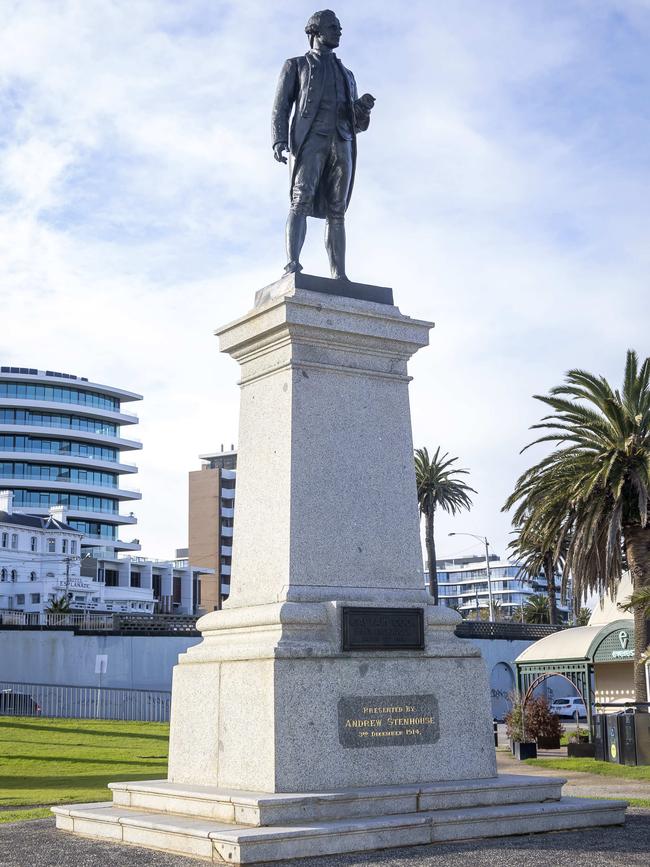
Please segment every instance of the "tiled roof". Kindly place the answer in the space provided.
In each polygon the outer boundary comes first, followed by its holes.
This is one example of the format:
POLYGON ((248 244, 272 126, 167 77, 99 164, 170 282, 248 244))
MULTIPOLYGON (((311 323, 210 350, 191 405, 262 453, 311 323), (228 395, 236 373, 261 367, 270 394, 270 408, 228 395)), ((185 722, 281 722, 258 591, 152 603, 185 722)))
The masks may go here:
POLYGON ((83 536, 81 532, 70 526, 53 518, 52 516, 42 516, 30 515, 17 512, 10 514, 4 511, 0 511, 0 525, 5 524, 16 526, 29 527, 43 530, 54 529, 78 533, 83 536))

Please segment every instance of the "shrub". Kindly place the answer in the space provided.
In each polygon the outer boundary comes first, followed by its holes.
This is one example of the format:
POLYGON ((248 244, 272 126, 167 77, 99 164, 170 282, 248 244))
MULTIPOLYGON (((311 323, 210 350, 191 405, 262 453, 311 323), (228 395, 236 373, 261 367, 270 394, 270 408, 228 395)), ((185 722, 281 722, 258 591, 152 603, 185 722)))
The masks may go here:
POLYGON ((535 740, 539 737, 550 738, 559 738, 563 734, 564 730, 557 715, 551 713, 547 698, 541 697, 532 697, 528 699, 525 706, 526 728, 529 735, 535 740))
POLYGON ((568 740, 569 743, 578 743, 585 739, 589 737, 589 730, 578 727, 569 737, 568 740))
POLYGON ((527 727, 524 733, 524 717, 522 712, 521 697, 516 693, 512 693, 508 696, 511 702, 511 710, 505 715, 505 720, 507 736, 513 741, 524 742, 529 739, 526 735, 528 735, 527 727))
POLYGON ((521 697, 515 693, 510 696, 512 703, 512 707, 510 711, 505 717, 507 735, 511 740, 523 742, 535 740, 539 737, 553 738, 561 736, 564 730, 557 715, 551 713, 548 701, 542 697, 532 697, 527 700, 523 709, 521 697))

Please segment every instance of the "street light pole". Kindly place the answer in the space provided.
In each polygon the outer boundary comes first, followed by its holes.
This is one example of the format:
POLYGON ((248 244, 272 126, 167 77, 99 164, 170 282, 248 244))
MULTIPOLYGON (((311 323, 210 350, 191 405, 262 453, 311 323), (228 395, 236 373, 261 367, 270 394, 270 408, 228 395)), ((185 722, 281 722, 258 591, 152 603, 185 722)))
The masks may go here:
POLYGON ((495 618, 492 590, 491 573, 489 557, 489 543, 487 537, 484 539, 486 556, 486 568, 488 592, 490 617, 490 620, 494 622, 495 618))
POLYGON ((471 537, 483 542, 485 547, 486 563, 486 570, 488 594, 489 612, 489 617, 490 621, 494 622, 494 608, 491 581, 491 573, 489 561, 489 541, 486 537, 471 533, 465 533, 451 532, 447 535, 451 536, 462 535, 471 537))

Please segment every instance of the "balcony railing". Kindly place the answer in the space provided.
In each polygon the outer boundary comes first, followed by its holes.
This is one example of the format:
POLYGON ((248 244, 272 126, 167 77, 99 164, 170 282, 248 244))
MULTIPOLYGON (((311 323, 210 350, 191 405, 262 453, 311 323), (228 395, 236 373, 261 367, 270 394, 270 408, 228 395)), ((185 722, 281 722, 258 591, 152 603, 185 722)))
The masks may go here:
MULTIPOLYGON (((68 477, 64 475, 52 476, 39 476, 31 474, 17 473, 4 473, 0 472, 0 481, 7 480, 17 480, 36 483, 46 486, 52 483, 64 483, 72 487, 77 487, 82 489, 93 488, 110 490, 116 492, 120 490, 118 481, 112 482, 99 482, 92 480, 76 479, 68 477)), ((128 490, 130 492, 141 493, 140 489, 134 486, 129 485, 128 490)))

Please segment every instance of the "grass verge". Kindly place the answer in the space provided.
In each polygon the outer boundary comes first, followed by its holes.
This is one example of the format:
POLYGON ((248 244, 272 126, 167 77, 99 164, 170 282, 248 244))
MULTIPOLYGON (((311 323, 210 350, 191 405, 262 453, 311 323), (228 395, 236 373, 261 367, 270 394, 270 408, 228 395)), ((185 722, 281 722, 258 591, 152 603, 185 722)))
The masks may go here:
MULTIPOLYGON (((56 719, 25 717, 0 717, 0 806, 5 808, 24 806, 32 808, 30 818, 39 818, 50 813, 43 805, 111 800, 107 784, 114 781, 165 778, 167 771, 168 725, 157 723, 56 719)), ((6 816, 15 811, 0 810, 0 822, 13 821, 6 816)), ((26 811, 18 811, 21 818, 27 818, 26 811)))
POLYGON ((631 766, 621 765, 589 758, 544 758, 524 760, 526 764, 537 767, 566 771, 572 771, 596 774, 609 777, 627 780, 644 781, 650 782, 650 766, 631 766))
POLYGON ((0 824, 6 823, 54 817, 48 806, 43 808, 34 808, 11 810, 6 810, 0 811, 0 824))
POLYGON ((622 800, 627 801, 630 807, 646 808, 646 809, 650 808, 650 799, 645 799, 621 797, 622 798, 599 796, 586 796, 582 795, 579 797, 584 797, 588 799, 599 800, 622 800))

